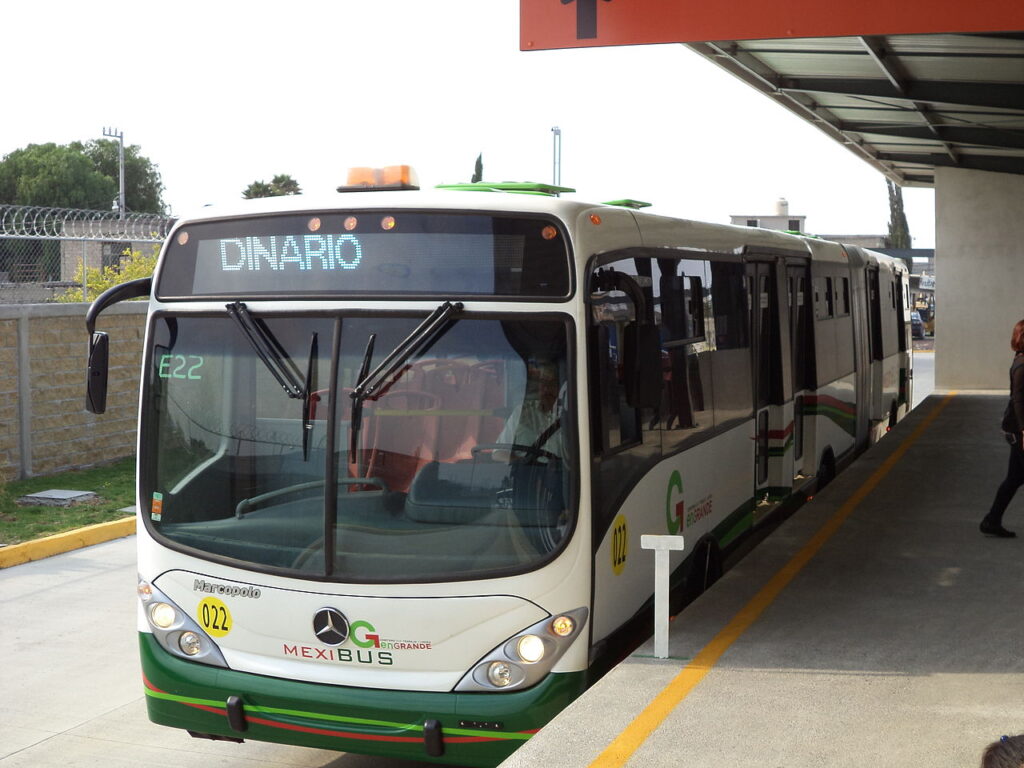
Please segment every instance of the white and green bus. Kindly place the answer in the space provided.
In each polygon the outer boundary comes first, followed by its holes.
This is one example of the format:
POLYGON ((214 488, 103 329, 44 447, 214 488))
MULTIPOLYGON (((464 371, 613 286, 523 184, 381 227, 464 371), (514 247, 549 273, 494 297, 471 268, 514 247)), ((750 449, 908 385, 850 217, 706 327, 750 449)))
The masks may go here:
POLYGON ((706 224, 647 214, 627 205, 579 203, 527 185, 470 185, 469 189, 351 192, 320 200, 299 196, 253 201, 179 220, 164 245, 154 277, 110 289, 90 307, 89 408, 105 410, 107 335, 94 329, 103 308, 124 298, 150 296, 142 372, 138 450, 139 643, 151 720, 212 739, 251 739, 474 766, 496 765, 583 691, 651 621, 654 557, 640 549, 641 534, 684 534, 686 550, 671 553, 675 607, 707 586, 750 533, 808 494, 905 414, 912 399, 907 271, 901 262, 854 247, 759 229, 706 224))

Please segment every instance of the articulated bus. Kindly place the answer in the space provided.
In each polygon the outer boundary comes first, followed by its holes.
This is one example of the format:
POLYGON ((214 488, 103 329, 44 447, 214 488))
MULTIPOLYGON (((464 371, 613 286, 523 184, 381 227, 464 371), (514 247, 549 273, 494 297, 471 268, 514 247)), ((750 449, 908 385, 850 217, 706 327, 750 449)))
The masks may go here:
POLYGON ((682 534, 686 549, 671 554, 676 609, 716 578, 726 557, 885 433, 909 409, 911 380, 908 274, 902 262, 858 248, 761 229, 699 223, 645 213, 628 204, 586 204, 525 185, 478 185, 474 188, 349 192, 318 200, 302 196, 256 200, 178 221, 163 247, 154 276, 110 289, 90 307, 89 409, 105 410, 107 335, 95 328, 102 309, 119 300, 149 295, 141 391, 138 454, 139 643, 149 718, 218 741, 250 739, 473 766, 497 765, 591 684, 638 621, 653 611, 653 555, 640 549, 641 534, 682 534))

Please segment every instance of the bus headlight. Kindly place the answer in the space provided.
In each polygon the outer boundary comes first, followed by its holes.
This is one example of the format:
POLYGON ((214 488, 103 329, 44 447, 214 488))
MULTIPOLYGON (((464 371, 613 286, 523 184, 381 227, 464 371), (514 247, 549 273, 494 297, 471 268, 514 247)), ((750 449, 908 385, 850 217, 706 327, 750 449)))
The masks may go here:
POLYGON ((153 636, 164 650, 175 656, 215 666, 224 667, 228 666, 220 650, 207 633, 202 630, 197 622, 152 584, 141 580, 138 586, 138 594, 143 606, 143 612, 153 636))
POLYGON ((182 652, 191 657, 198 655, 202 649, 202 644, 199 636, 194 631, 188 631, 181 633, 178 641, 178 645, 182 652))
POLYGON ((506 640, 476 663, 463 677, 453 690, 458 691, 492 692, 523 689, 534 685, 546 676, 579 635, 587 619, 589 609, 582 607, 540 621, 506 640))
POLYGON ((514 678, 514 670, 512 665, 507 662, 501 661, 496 661, 489 664, 487 674, 488 681, 496 687, 502 688, 506 687, 512 683, 514 678))
POLYGON ((532 664, 541 660, 545 654, 545 648, 544 641, 536 635, 528 634, 520 637, 515 644, 516 652, 522 661, 532 664))
POLYGON ((560 637, 565 637, 571 635, 575 630, 575 623, 570 615, 561 615, 552 620, 551 625, 552 632, 560 637))
POLYGON ((156 602, 150 606, 149 613, 150 621, 157 627, 164 629, 168 629, 175 623, 176 617, 176 612, 170 604, 163 602, 156 602))

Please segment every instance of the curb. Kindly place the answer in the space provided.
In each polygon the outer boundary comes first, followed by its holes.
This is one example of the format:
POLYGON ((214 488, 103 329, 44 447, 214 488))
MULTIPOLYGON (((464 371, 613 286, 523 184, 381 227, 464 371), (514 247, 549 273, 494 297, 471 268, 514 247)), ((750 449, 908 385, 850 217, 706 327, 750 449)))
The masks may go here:
POLYGON ((89 526, 5 547, 0 548, 0 569, 18 565, 111 540, 136 534, 136 520, 135 515, 118 520, 89 526))

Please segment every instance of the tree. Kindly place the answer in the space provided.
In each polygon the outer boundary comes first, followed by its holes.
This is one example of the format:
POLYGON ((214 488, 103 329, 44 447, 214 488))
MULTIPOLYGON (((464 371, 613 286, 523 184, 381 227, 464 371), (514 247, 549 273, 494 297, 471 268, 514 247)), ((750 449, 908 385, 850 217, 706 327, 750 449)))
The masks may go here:
POLYGON ((263 181, 253 181, 243 192, 243 199, 263 198, 275 196, 275 193, 270 185, 263 181))
MULTIPOLYGON (((128 281, 153 275, 159 254, 159 244, 153 244, 150 255, 138 250, 133 250, 126 246, 119 264, 101 268, 100 267, 84 269, 84 277, 88 291, 88 299, 94 299, 107 289, 128 281)), ((84 300, 81 286, 83 279, 83 264, 80 260, 74 280, 79 285, 69 289, 56 298, 58 302, 80 302, 84 300)))
MULTIPOLYGON (((135 212, 156 213, 164 213, 166 207, 161 197, 164 189, 158 169, 149 159, 141 155, 141 148, 137 145, 125 146, 124 154, 125 174, 125 203, 127 210, 135 212)), ((118 142, 107 139, 100 139, 85 143, 75 142, 69 146, 73 149, 80 151, 91 159, 98 171, 118 182, 119 188, 119 155, 118 142)))
POLYGON ((890 209, 889 234, 889 244, 891 248, 912 248, 912 239, 910 235, 908 222, 904 210, 902 192, 902 188, 890 179, 886 179, 888 189, 890 209))
POLYGON ((474 173, 471 180, 471 183, 477 183, 482 181, 483 175, 483 169, 482 154, 481 152, 476 160, 474 173))
POLYGON ((47 143, 13 151, 0 162, 0 203, 86 209, 108 209, 111 201, 117 195, 118 183, 98 170, 90 159, 83 154, 68 147, 47 143))
POLYGON ((287 174, 279 174, 274 176, 269 184, 262 180, 252 182, 243 192, 243 199, 249 199, 301 194, 301 189, 297 181, 287 174))
MULTIPOLYGON (((0 161, 0 203, 83 209, 109 210, 119 191, 119 172, 116 145, 111 141, 101 140, 87 143, 75 142, 69 145, 35 144, 13 151, 0 161)), ((125 149, 126 208, 133 211, 161 213, 165 210, 162 197, 163 187, 159 174, 153 163, 141 155, 139 147, 134 145, 125 149)))

